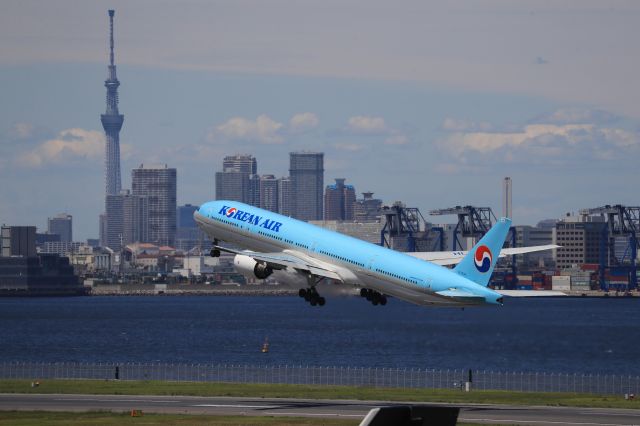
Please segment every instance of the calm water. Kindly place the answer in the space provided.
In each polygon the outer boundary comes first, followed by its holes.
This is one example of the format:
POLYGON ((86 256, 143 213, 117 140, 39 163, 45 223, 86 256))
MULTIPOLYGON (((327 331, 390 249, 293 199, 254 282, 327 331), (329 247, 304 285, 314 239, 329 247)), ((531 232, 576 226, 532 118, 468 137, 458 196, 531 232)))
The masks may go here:
POLYGON ((313 308, 296 297, 166 297, 0 298, 0 361, 163 362, 330 365, 368 367, 459 368, 629 374, 640 374, 640 342, 639 299, 508 299, 505 307, 456 309, 450 308, 428 309, 393 300, 386 307, 375 307, 356 297, 329 297, 326 306, 313 308), (261 354, 259 348, 267 335, 271 344, 271 353, 261 354))

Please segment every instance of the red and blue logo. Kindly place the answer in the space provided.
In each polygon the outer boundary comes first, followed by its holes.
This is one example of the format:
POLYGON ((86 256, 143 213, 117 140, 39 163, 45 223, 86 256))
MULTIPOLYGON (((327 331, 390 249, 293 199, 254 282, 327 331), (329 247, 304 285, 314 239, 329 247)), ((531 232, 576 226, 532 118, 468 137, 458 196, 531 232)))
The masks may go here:
POLYGON ((231 207, 224 213, 227 217, 231 217, 236 213, 237 209, 235 207, 231 207))
POLYGON ((475 266, 478 271, 482 273, 487 273, 490 269, 492 264, 492 260, 493 256, 490 249, 486 245, 482 245, 477 248, 474 256, 474 260, 475 266))

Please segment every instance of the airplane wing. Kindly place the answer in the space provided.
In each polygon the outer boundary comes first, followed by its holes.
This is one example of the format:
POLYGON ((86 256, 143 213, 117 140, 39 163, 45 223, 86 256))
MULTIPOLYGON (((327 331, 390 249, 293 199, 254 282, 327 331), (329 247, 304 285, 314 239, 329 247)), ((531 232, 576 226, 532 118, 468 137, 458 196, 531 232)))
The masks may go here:
POLYGON ((545 290, 493 290, 505 296, 514 297, 546 297, 567 296, 567 294, 561 291, 545 290))
POLYGON ((256 252, 248 250, 235 250, 230 248, 219 246, 214 246, 215 248, 226 252, 253 258, 257 262, 261 262, 265 263, 272 268, 277 270, 289 267, 302 272, 306 272, 314 275, 342 281, 340 275, 331 266, 325 262, 313 261, 302 256, 297 256, 294 251, 267 253, 256 252))
MULTIPOLYGON (((469 251, 452 251, 448 252, 408 252, 407 254, 420 259, 443 266, 450 265, 454 265, 460 262, 466 255, 469 251)), ((550 244, 552 245, 547 245, 512 248, 503 248, 500 253, 499 257, 504 257, 514 255, 522 254, 559 248, 561 246, 550 244)))

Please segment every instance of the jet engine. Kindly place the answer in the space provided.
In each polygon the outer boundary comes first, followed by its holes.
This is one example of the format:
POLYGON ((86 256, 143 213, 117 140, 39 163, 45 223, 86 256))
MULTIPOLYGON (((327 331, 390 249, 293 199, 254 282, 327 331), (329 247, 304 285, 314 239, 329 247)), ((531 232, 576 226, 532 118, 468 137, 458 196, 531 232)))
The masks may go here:
POLYGON ((263 263, 258 263, 252 258, 248 256, 238 254, 234 258, 234 266, 236 271, 248 278, 252 278, 255 277, 259 279, 265 279, 273 273, 273 269, 267 265, 263 263))

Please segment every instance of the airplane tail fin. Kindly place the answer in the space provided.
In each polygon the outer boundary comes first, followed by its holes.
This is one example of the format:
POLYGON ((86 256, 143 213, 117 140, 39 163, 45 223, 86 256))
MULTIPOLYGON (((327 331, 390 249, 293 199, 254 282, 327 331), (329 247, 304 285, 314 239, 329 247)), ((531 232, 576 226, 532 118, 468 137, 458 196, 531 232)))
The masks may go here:
POLYGON ((501 218, 468 253, 454 269, 455 272, 480 285, 487 286, 503 245, 511 224, 511 219, 505 218, 501 218))

